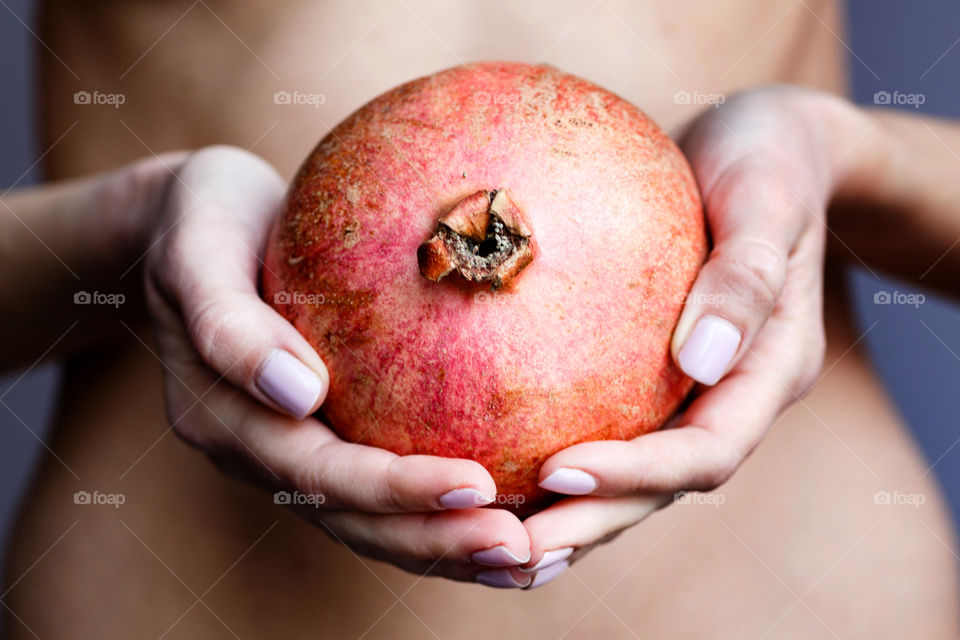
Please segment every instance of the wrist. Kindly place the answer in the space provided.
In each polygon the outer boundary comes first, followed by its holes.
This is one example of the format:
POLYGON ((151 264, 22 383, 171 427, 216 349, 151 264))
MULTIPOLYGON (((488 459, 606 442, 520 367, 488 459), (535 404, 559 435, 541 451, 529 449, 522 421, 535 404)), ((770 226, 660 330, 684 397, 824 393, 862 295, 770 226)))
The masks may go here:
POLYGON ((817 161, 822 188, 821 195, 824 208, 831 207, 838 202, 846 202, 864 197, 877 188, 877 183, 887 172, 893 140, 885 128, 880 126, 871 114, 846 98, 822 92, 803 90, 797 102, 802 115, 806 134, 813 140, 814 148, 819 151, 817 161))
POLYGON ((122 263, 140 259, 148 249, 166 205, 168 195, 177 178, 176 174, 189 155, 183 151, 146 158, 127 165, 105 176, 97 188, 92 207, 103 213, 104 233, 99 240, 92 240, 93 244, 104 243, 102 255, 122 269, 120 273, 133 265, 122 263))

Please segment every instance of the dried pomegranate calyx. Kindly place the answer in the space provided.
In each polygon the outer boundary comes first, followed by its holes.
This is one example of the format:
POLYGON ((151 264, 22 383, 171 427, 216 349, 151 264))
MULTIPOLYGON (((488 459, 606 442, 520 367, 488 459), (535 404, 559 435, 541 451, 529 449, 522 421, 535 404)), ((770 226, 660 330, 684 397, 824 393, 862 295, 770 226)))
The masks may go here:
POLYGON ((438 281, 455 270, 468 281, 481 282, 490 281, 494 292, 505 285, 532 261, 533 256, 530 244, 531 233, 524 220, 523 213, 504 188, 493 191, 480 190, 462 199, 446 214, 439 219, 435 234, 418 248, 418 262, 421 274, 430 281, 438 281))

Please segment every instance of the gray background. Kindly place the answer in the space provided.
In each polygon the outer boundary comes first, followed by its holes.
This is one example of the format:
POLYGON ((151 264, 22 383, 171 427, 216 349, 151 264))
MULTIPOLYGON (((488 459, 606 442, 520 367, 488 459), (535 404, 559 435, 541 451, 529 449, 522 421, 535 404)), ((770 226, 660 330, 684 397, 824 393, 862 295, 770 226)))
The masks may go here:
MULTIPOLYGON (((955 392, 960 372, 960 308, 929 296, 921 308, 873 305, 875 291, 908 291, 901 283, 879 282, 865 272, 853 272, 854 302, 864 329, 876 323, 865 340, 896 404, 907 419, 949 497, 954 515, 960 514, 960 446, 954 447, 960 440, 960 393, 955 392)), ((954 0, 849 0, 850 29, 844 38, 856 55, 852 60, 854 95, 859 102, 872 103, 874 92, 881 90, 925 94, 924 112, 960 117, 960 5, 954 0)), ((9 522, 36 462, 44 452, 40 439, 46 434, 55 405, 55 392, 59 371, 55 365, 39 365, 21 379, 22 371, 0 379, 0 550, 6 539, 9 522)), ((27 184, 38 180, 37 171, 27 171, 38 155, 33 138, 33 88, 31 83, 35 42, 26 25, 32 25, 33 0, 0 0, 0 77, 4 78, 4 91, 0 93, 0 185, 27 184)))

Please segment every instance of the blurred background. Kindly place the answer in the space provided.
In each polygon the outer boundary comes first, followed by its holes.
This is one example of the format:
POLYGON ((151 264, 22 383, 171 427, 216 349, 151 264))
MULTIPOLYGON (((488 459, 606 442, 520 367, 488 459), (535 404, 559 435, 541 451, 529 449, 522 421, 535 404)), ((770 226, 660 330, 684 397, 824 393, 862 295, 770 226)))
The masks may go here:
MULTIPOLYGON (((926 300, 918 307, 883 303, 885 294, 913 292, 901 283, 877 279, 863 271, 851 270, 854 304, 871 355, 897 405, 929 460, 930 471, 944 486, 955 520, 960 514, 960 395, 956 390, 960 379, 960 308, 925 292, 926 300)), ((885 102, 884 93, 923 94, 921 112, 960 119, 960 6, 955 0, 921 0, 911 3, 900 0, 848 0, 848 34, 839 34, 849 47, 853 97, 860 103, 885 102)), ((10 523, 37 462, 46 452, 44 444, 57 405, 58 364, 41 362, 29 369, 0 376, 0 550, 4 549, 10 523)), ((33 34, 34 0, 0 0, 0 77, 6 78, 0 97, 0 187, 36 183, 43 178, 37 168, 39 152, 34 139, 34 93, 32 78, 38 43, 33 34)), ((956 165, 960 177, 960 154, 956 165)))

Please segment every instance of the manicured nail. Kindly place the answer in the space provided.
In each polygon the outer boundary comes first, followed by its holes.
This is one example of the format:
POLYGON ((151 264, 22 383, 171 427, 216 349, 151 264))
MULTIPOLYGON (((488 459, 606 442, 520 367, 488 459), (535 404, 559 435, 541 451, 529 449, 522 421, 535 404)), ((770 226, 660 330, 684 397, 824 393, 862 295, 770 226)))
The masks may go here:
POLYGON ((678 354, 678 359, 681 369, 690 377, 703 384, 712 385, 717 383, 729 367, 742 339, 741 332, 729 321, 713 315, 705 315, 697 323, 678 354))
POLYGON ((471 488, 461 488, 449 491, 440 496, 437 501, 441 507, 449 509, 466 509, 483 506, 492 502, 493 500, 475 489, 471 488))
POLYGON ((260 373, 255 384, 261 391, 278 405, 297 418, 303 418, 308 415, 323 391, 324 383, 319 376, 287 351, 276 348, 266 359, 260 369, 260 373))
POLYGON ((526 559, 517 557, 504 545, 499 545, 494 547, 474 552, 471 556, 472 561, 479 564, 491 566, 510 566, 523 564, 529 561, 530 557, 528 550, 526 559))
POLYGON ((488 570, 479 572, 475 578, 478 583, 497 588, 524 588, 531 584, 531 579, 521 583, 513 576, 509 569, 499 569, 497 570, 488 570))
POLYGON ((560 468, 553 472, 549 476, 539 483, 539 486, 550 491, 571 495, 582 495, 589 494, 597 488, 598 484, 597 480, 591 475, 581 470, 570 468, 560 468))
POLYGON ((519 567, 519 571, 526 573, 533 573, 548 568, 569 557, 574 551, 573 547, 567 547, 546 551, 541 559, 537 564, 530 568, 519 567))
POLYGON ((532 589, 540 587, 554 580, 566 570, 569 566, 568 561, 562 561, 538 572, 534 577, 528 588, 532 589))

